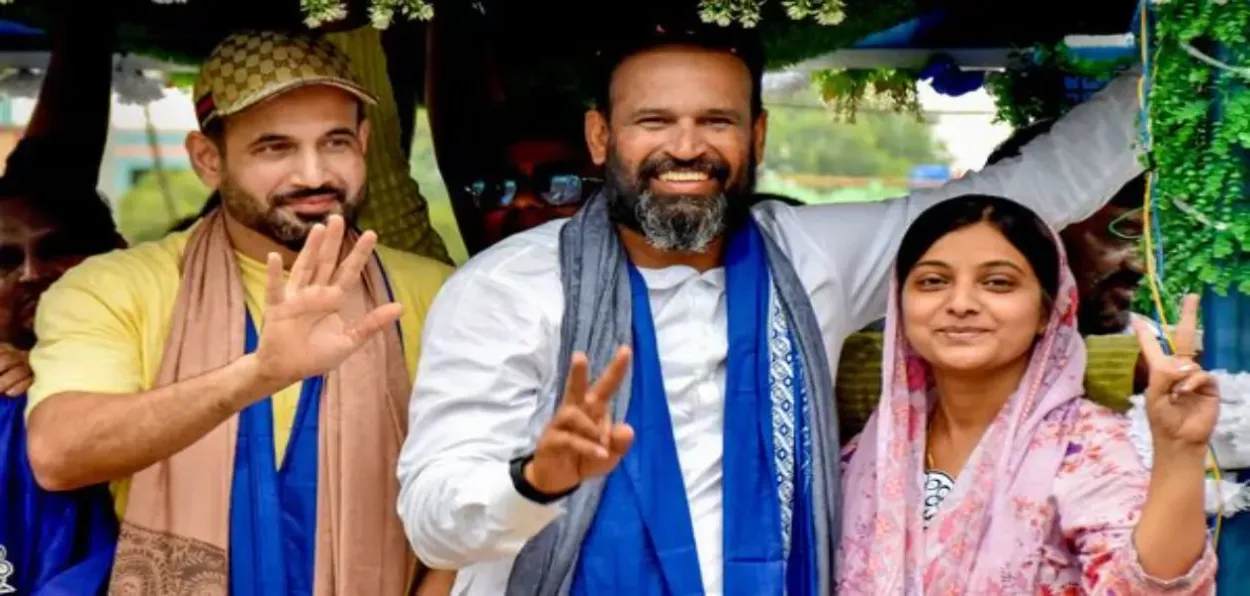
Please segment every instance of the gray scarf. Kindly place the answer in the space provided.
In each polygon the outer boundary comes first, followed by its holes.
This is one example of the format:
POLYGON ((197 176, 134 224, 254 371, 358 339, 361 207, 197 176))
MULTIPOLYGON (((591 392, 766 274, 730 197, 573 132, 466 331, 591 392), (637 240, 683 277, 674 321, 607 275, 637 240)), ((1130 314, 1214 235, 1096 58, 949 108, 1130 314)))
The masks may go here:
MULTIPOLYGON (((632 345, 632 304, 626 256, 609 215, 609 189, 596 194, 562 229, 560 237, 561 276, 565 300, 559 356, 559 379, 565 379, 573 352, 582 351, 588 355, 592 380, 602 373, 620 345, 632 345)), ((790 319, 804 365, 812 438, 813 497, 818 565, 819 593, 833 594, 835 540, 839 535, 839 442, 832 379, 819 326, 807 294, 790 263, 774 240, 764 233, 764 241, 776 298, 790 319)), ((518 554, 509 581, 507 596, 568 596, 582 542, 594 517, 605 478, 588 479, 565 501, 566 513, 529 541, 518 554)), ((631 375, 626 375, 612 403, 613 420, 624 421, 631 397, 631 375)))

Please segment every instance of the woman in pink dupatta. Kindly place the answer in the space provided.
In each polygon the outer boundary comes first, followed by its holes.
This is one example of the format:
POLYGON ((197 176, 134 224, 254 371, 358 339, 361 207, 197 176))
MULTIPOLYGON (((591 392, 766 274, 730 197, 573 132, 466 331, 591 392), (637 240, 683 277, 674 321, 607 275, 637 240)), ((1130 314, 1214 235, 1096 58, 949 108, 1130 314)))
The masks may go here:
POLYGON ((1197 302, 1188 298, 1176 336, 1177 356, 1165 356, 1154 338, 1143 339, 1143 352, 1151 363, 1150 414, 1155 443, 1167 445, 1148 471, 1129 442, 1128 420, 1082 398, 1086 350, 1076 327, 1077 294, 1057 236, 1029 210, 1005 199, 968 195, 934 207, 919 217, 901 243, 887 324, 882 401, 863 432, 844 451, 844 515, 837 562, 838 594, 890 595, 951 594, 1214 594, 1215 558, 1207 538, 1203 500, 1206 444, 1218 413, 1218 390, 1191 359, 1197 302))

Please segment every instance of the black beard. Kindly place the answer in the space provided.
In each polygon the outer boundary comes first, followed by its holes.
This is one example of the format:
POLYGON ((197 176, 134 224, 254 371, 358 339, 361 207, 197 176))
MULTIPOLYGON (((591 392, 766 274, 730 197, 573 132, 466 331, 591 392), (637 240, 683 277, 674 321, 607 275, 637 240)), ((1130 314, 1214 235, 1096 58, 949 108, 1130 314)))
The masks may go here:
POLYGON ((358 206, 362 205, 366 188, 362 187, 360 200, 348 201, 345 189, 329 186, 298 190, 269 197, 265 204, 270 205, 262 211, 259 202, 231 182, 226 180, 218 190, 222 205, 237 221, 295 252, 301 251, 313 226, 318 223, 325 224, 327 217, 295 214, 295 221, 278 216, 278 208, 296 199, 323 194, 332 194, 336 196, 345 222, 349 228, 355 225, 358 206))
POLYGON ((613 150, 607 164, 607 186, 610 191, 608 209, 612 221, 642 234, 653 247, 668 252, 703 252, 714 240, 741 227, 748 217, 755 183, 755 159, 753 154, 749 157, 744 176, 736 181, 730 181, 729 167, 721 160, 702 158, 684 162, 661 156, 644 161, 636 175, 631 175, 613 150), (713 179, 719 181, 724 191, 712 196, 651 193, 648 189, 649 181, 674 168, 706 172, 713 179))

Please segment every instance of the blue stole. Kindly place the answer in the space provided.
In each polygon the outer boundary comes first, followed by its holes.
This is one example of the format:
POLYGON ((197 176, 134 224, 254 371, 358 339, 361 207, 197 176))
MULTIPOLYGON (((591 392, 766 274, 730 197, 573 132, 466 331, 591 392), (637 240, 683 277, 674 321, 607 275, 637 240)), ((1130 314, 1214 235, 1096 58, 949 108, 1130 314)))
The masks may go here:
POLYGON ((27 403, 26 397, 12 398, 0 396, 0 545, 5 552, 0 564, 0 593, 11 587, 14 594, 42 596, 77 596, 103 593, 107 586, 117 542, 118 526, 108 485, 101 484, 66 492, 48 492, 37 485, 29 463, 24 413, 27 403))
MULTIPOLYGON (((770 311, 771 285, 762 235, 752 218, 730 238, 725 251, 729 347, 725 396, 723 470, 723 589, 726 596, 816 595, 816 572, 809 458, 801 361, 787 322, 781 321, 781 338, 769 334, 775 317, 786 318, 785 313, 770 311), (773 394, 772 366, 788 367, 780 410, 773 394), (789 340, 783 363, 770 359, 770 348, 774 339, 789 340), (774 427, 774 415, 791 415, 795 428, 779 433, 774 427), (792 498, 778 498, 783 477, 795 479, 792 498), (793 520, 791 527, 783 528, 783 511, 793 520)), ((639 272, 630 264, 634 354, 631 401, 625 419, 635 430, 635 442, 618 467, 607 477, 596 513, 581 547, 571 591, 578 596, 612 593, 662 596, 704 594, 691 518, 673 434, 647 288, 639 272)))
MULTIPOLYGON (((312 596, 316 543, 319 419, 324 376, 303 380, 293 428, 281 467, 276 466, 272 399, 265 398, 240 411, 230 506, 230 595, 235 596, 265 596, 269 595, 312 596)), ((250 313, 246 317, 245 353, 255 352, 259 337, 250 313)), ((393 294, 383 268, 383 278, 388 296, 393 301, 393 294)))
MULTIPOLYGON (((294 424, 281 469, 276 465, 272 400, 265 398, 240 411, 231 496, 229 548, 231 594, 238 596, 274 594, 311 596, 315 555, 316 512, 319 417, 323 376, 303 380, 294 424)), ((257 348, 257 331, 249 313, 246 322, 245 351, 250 354, 257 348)))

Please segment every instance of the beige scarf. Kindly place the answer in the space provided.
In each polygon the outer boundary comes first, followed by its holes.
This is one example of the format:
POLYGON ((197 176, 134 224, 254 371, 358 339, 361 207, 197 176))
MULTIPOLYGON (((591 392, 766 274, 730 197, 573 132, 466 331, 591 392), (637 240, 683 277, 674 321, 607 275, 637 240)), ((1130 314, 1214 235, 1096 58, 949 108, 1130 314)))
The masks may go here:
MULTIPOLYGON (((398 595, 408 591, 418 565, 408 546, 397 513, 397 458, 406 432, 407 402, 411 387, 398 330, 390 324, 326 377, 319 420, 317 514, 314 590, 315 596, 398 595)), ((192 594, 199 596, 228 594, 230 498, 238 418, 234 416, 186 449, 136 474, 131 483, 109 594, 156 596, 192 594)), ((156 385, 165 386, 219 368, 244 355, 245 293, 222 215, 219 210, 207 216, 193 232, 185 252, 181 284, 156 385)), ((388 300, 383 274, 376 260, 371 260, 356 291, 349 295, 345 318, 351 322, 388 300)), ((357 235, 349 233, 343 248, 349 251, 357 235)))

